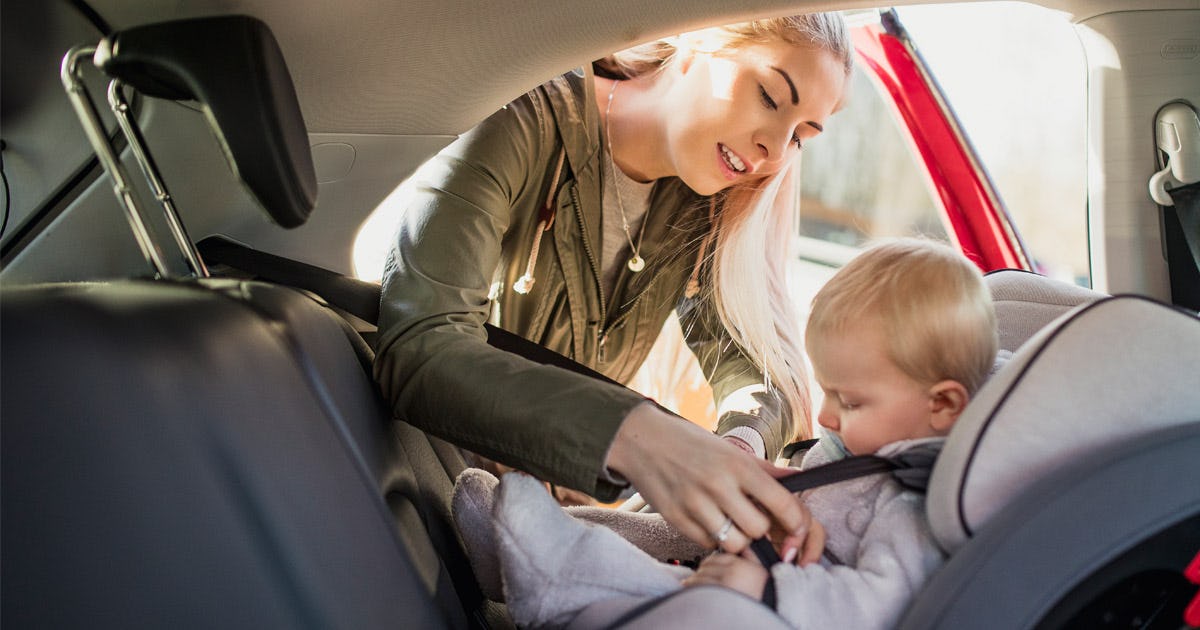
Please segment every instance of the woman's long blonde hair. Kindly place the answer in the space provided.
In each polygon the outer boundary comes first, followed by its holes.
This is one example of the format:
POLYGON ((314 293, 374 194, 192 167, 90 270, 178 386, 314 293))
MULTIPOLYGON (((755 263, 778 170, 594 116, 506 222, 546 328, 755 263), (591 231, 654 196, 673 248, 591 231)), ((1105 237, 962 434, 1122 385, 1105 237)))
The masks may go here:
MULTIPOLYGON (((755 185, 738 186, 720 193, 719 210, 715 213, 711 239, 711 264, 706 264, 702 285, 712 291, 718 316, 734 342, 763 371, 767 389, 777 391, 785 401, 794 429, 792 440, 811 436, 811 406, 800 319, 791 299, 786 274, 798 217, 800 154, 778 173, 755 185)), ((846 25, 838 13, 816 13, 753 21, 707 29, 630 48, 596 62, 597 71, 615 78, 631 78, 661 71, 700 37, 715 39, 731 50, 745 44, 782 42, 831 52, 841 61, 848 77, 853 67, 852 50, 846 25)))

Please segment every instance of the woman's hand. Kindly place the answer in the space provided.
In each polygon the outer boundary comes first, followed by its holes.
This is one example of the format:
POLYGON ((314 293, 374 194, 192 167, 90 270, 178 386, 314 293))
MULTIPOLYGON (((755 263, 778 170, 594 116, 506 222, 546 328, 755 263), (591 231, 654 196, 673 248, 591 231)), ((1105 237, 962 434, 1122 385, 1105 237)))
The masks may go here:
POLYGON ((741 553, 751 540, 766 535, 774 520, 781 532, 789 532, 798 541, 807 540, 811 518, 794 497, 773 478, 790 472, 752 456, 694 424, 663 411, 653 404, 647 403, 634 408, 619 429, 608 456, 607 467, 628 479, 642 495, 667 521, 688 538, 708 548, 719 547, 729 553, 741 553), (727 518, 731 519, 732 527, 724 527, 727 518))
POLYGON ((820 522, 813 518, 805 505, 796 497, 797 501, 804 512, 809 525, 807 531, 803 537, 792 534, 780 528, 774 524, 768 533, 768 538, 772 543, 783 562, 805 566, 821 559, 826 540, 826 533, 820 522))
POLYGON ((747 551, 743 556, 719 553, 711 555, 703 560, 695 573, 682 581, 683 586, 688 587, 707 584, 723 586, 740 592, 756 600, 762 600, 763 591, 769 576, 767 569, 747 551))

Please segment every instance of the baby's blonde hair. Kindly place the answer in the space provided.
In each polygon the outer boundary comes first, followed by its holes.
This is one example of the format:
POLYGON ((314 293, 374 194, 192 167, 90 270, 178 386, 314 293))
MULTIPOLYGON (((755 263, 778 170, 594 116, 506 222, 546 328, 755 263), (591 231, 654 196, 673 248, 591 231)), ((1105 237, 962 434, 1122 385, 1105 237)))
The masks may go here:
POLYGON ((978 267, 949 245, 927 240, 906 238, 882 242, 870 247, 837 272, 814 297, 805 337, 810 349, 821 336, 872 320, 878 323, 888 344, 888 355, 896 366, 908 376, 923 384, 931 384, 948 379, 958 381, 973 395, 982 384, 992 367, 998 349, 998 339, 993 304, 978 267))

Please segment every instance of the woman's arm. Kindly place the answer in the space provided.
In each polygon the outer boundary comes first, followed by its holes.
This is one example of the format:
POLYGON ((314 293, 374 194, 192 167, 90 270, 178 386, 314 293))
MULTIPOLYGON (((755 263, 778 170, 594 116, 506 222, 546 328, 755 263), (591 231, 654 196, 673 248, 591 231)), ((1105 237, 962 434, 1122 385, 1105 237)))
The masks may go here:
POLYGON ((631 391, 552 367, 541 365, 488 346, 483 325, 489 315, 489 291, 505 235, 514 221, 513 208, 527 196, 539 196, 558 149, 551 122, 537 115, 537 94, 528 95, 504 108, 448 146, 404 185, 404 211, 385 270, 375 375, 396 416, 450 441, 553 482, 611 499, 619 487, 600 478, 607 450, 626 413, 645 399, 631 391))

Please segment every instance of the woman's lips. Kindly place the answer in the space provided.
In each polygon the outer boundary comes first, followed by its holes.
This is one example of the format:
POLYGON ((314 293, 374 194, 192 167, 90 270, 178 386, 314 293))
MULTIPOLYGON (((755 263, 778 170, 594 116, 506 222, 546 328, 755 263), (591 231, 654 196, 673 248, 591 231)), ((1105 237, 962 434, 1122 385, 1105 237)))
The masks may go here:
POLYGON ((736 153, 723 144, 719 143, 717 147, 718 159, 722 172, 726 179, 732 180, 749 172, 746 164, 736 153))

